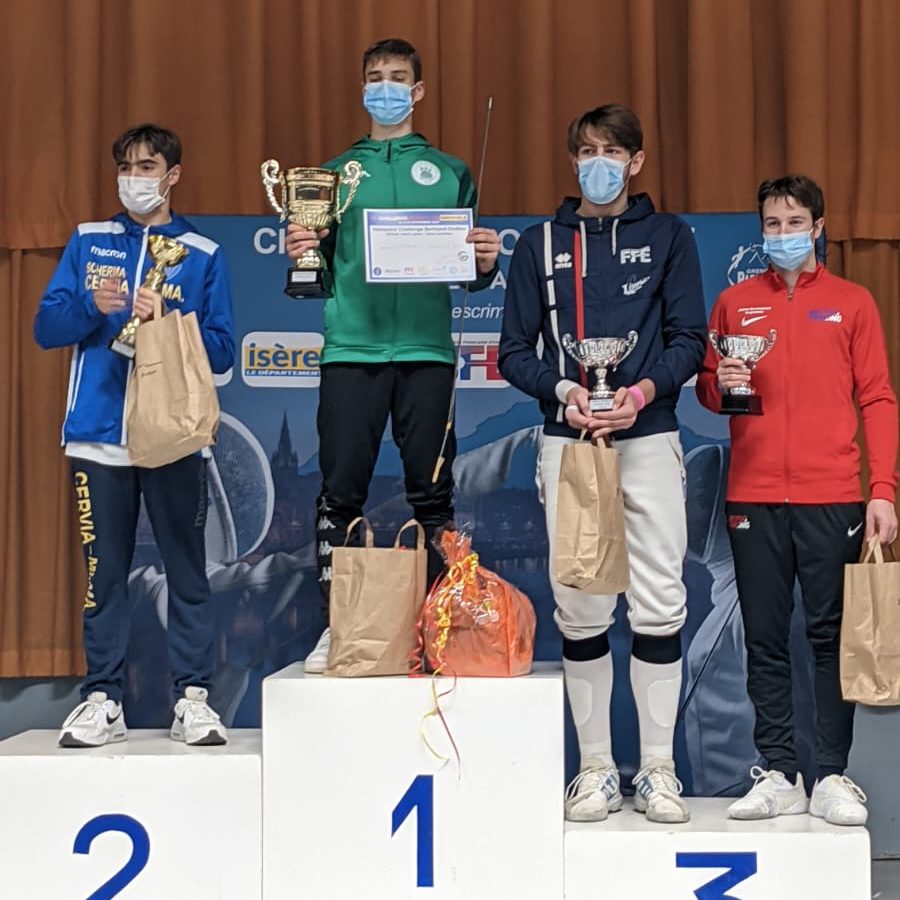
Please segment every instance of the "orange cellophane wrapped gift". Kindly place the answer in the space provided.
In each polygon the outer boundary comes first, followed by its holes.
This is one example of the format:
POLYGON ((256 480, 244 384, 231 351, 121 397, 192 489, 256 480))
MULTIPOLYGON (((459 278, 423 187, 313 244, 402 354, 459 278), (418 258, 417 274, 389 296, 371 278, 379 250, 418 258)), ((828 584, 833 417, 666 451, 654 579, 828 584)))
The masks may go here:
POLYGON ((534 608, 526 595, 503 579, 480 565, 477 553, 472 552, 470 536, 458 531, 446 530, 440 537, 440 547, 449 568, 434 585, 425 601, 420 621, 419 670, 423 653, 430 670, 438 674, 461 676, 486 676, 503 677, 529 674, 532 664, 536 623, 534 608))

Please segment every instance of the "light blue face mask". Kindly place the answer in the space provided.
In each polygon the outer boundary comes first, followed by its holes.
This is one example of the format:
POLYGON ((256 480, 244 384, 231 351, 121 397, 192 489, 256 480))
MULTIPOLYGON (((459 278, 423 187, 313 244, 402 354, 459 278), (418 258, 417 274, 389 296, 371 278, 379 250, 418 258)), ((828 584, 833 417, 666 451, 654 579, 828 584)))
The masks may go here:
POLYGON ((403 121, 412 113, 413 103, 411 96, 411 87, 403 83, 387 80, 375 82, 370 82, 365 85, 363 103, 365 108, 375 122, 384 126, 396 125, 403 121))
POLYGON ((583 195, 590 201, 597 205, 605 205, 611 203, 621 194, 625 187, 624 171, 627 164, 602 156, 596 156, 583 159, 578 161, 578 177, 583 195))
POLYGON ((814 248, 811 228, 809 232, 782 234, 763 235, 763 249, 773 265, 786 271, 794 271, 802 267, 814 248))

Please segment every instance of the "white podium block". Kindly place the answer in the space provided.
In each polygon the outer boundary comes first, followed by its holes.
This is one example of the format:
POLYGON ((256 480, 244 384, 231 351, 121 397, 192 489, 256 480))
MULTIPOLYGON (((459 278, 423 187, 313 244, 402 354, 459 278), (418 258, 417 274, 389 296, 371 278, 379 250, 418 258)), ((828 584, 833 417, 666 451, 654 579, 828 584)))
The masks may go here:
POLYGON ((138 900, 261 900, 261 768, 259 731, 232 730, 229 744, 222 747, 188 747, 170 740, 164 732, 130 730, 127 741, 95 749, 58 749, 56 731, 29 731, 0 743, 0 892, 4 897, 71 900, 108 900, 119 895, 138 900))
POLYGON ((725 818, 730 800, 689 798, 692 820, 684 825, 662 825, 649 822, 626 801, 625 809, 596 824, 567 823, 565 837, 566 877, 565 900, 596 900, 600 896, 641 900, 829 900, 870 900, 869 836, 865 828, 835 827, 809 815, 789 816, 756 822, 742 822, 725 818))
MULTIPOLYGON (((563 690, 561 669, 548 667, 522 679, 459 678, 455 691, 440 702, 462 760, 442 764, 426 749, 421 728, 439 754, 454 755, 436 716, 421 723, 432 706, 432 678, 334 678, 304 675, 300 663, 269 677, 263 686, 264 808, 263 886, 266 900, 347 900, 355 897, 382 900, 421 896, 436 900, 557 900, 563 893, 563 690)), ((438 680, 440 692, 452 687, 452 678, 438 680)))

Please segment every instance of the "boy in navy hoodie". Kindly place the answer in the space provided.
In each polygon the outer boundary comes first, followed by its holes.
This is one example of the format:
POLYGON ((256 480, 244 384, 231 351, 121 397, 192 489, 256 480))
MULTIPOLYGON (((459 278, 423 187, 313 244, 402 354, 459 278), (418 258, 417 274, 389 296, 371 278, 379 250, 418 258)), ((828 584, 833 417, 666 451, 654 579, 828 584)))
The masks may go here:
POLYGON ((112 145, 123 212, 106 221, 82 223, 71 237, 42 301, 34 325, 35 339, 44 349, 74 345, 62 441, 71 463, 81 537, 88 573, 83 625, 87 670, 81 702, 64 722, 58 742, 65 747, 97 746, 127 739, 121 704, 129 618, 128 579, 142 494, 166 570, 168 589, 168 639, 175 708, 170 737, 193 745, 226 743, 226 730, 206 700, 216 657, 204 539, 207 504, 206 450, 153 470, 132 466, 126 445, 125 394, 132 363, 108 348, 132 314, 145 321, 153 316, 154 292, 141 285, 152 261, 147 238, 158 234, 177 239, 189 251, 179 264, 169 267, 160 300, 162 308, 196 312, 203 341, 213 372, 223 373, 232 366, 235 348, 230 286, 221 250, 215 242, 195 232, 191 224, 170 210, 170 193, 181 177, 181 144, 175 133, 147 123, 126 131, 112 145))
MULTIPOLYGON (((582 196, 566 198, 552 220, 525 230, 511 260, 499 356, 499 369, 510 383, 539 400, 545 419, 538 473, 551 547, 555 538, 559 473, 563 445, 576 441, 583 429, 596 441, 607 436, 619 453, 630 569, 628 615, 633 634, 631 677, 640 726, 641 767, 634 779, 636 809, 655 822, 686 822, 690 817, 674 767, 672 745, 681 684, 680 630, 686 617, 686 593, 681 577, 687 539, 684 499, 684 469, 675 410, 681 386, 699 371, 704 354, 706 327, 698 254, 689 226, 675 216, 656 212, 647 194, 629 195, 627 185, 644 164, 641 123, 630 109, 610 104, 587 112, 570 125, 567 144, 582 196), (635 349, 607 379, 616 392, 612 410, 592 413, 582 370, 563 348, 562 338, 623 337, 633 330, 639 333, 635 349)), ((610 709, 613 668, 607 635, 618 599, 613 595, 590 595, 557 582, 550 571, 558 624, 563 636, 563 665, 581 753, 581 771, 566 792, 565 811, 571 821, 598 821, 622 807, 619 774, 612 756, 610 709)))

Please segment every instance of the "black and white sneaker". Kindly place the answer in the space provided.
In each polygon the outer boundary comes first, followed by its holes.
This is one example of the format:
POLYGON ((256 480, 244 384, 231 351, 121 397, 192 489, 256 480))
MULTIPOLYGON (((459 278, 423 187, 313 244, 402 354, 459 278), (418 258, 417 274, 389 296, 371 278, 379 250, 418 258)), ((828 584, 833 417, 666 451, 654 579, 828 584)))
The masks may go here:
POLYGON ((75 708, 65 720, 60 731, 58 742, 60 747, 71 748, 98 747, 109 743, 125 741, 127 737, 127 730, 121 704, 109 699, 105 692, 93 692, 75 708))
POLYGON ((218 715, 207 703, 208 693, 206 689, 195 687, 186 687, 184 696, 176 703, 173 722, 170 731, 170 737, 174 740, 181 741, 193 746, 204 746, 221 745, 227 743, 228 737, 227 732, 218 715))

